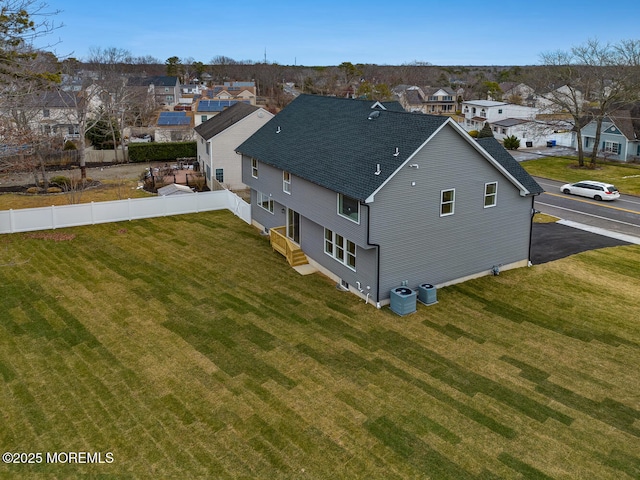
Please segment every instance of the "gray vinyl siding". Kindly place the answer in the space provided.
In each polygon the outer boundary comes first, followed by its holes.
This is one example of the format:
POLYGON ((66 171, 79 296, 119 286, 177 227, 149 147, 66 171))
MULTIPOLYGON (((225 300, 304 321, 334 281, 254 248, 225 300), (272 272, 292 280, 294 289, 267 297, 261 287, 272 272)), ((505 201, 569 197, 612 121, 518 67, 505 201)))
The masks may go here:
MULTIPOLYGON (((283 179, 281 170, 265 164, 258 162, 258 179, 251 177, 251 162, 250 158, 243 156, 243 182, 251 188, 271 196, 278 203, 294 210, 307 219, 342 235, 360 246, 366 247, 367 238, 366 219, 366 208, 361 207, 359 224, 337 214, 337 194, 317 185, 295 176, 291 177, 291 195, 283 192, 283 179)), ((301 236, 305 235, 301 228, 301 236)))
POLYGON ((286 212, 281 209, 290 208, 300 213, 300 246, 306 255, 351 285, 356 286, 356 282, 360 282, 365 294, 370 291, 373 299, 377 288, 377 248, 367 244, 367 205, 360 205, 360 220, 358 224, 337 214, 337 194, 298 177, 291 176, 291 194, 283 193, 282 171, 268 165, 258 162, 258 179, 251 176, 251 159, 243 155, 243 182, 251 188, 252 216, 254 220, 267 228, 286 225, 286 212), (324 248, 324 228, 330 229, 356 244, 356 272, 325 253, 324 248), (257 190, 274 198, 274 214, 269 213, 257 205, 257 190))
POLYGON ((409 286, 415 288, 421 283, 442 284, 471 275, 490 271, 492 266, 528 260, 531 216, 531 198, 520 196, 517 188, 493 166, 468 144, 461 141, 457 133, 448 126, 418 152, 408 164, 419 164, 419 169, 405 167, 376 195, 371 207, 371 242, 382 245, 380 261, 380 299, 389 298, 389 290, 407 281, 409 286), (455 214, 440 218, 440 191, 455 188, 455 214), (497 206, 484 209, 484 187, 488 182, 497 182, 497 206))
POLYGON ((359 281, 365 294, 369 291, 374 299, 377 286, 377 277, 376 273, 377 263, 377 252, 375 248, 364 248, 356 244, 356 271, 352 270, 329 255, 324 252, 324 226, 318 224, 308 219, 303 217, 300 224, 301 236, 301 247, 307 256, 327 269, 351 285, 355 286, 359 281), (365 289, 369 286, 370 290, 365 289))

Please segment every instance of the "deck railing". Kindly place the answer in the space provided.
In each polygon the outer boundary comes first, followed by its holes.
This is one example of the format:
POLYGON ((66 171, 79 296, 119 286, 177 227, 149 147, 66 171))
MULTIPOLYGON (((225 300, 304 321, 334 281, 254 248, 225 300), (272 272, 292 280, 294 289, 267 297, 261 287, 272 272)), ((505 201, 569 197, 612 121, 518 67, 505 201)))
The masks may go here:
MULTIPOLYGON (((300 255, 305 258, 300 247, 292 241, 286 236, 286 226, 279 227, 270 228, 270 242, 273 249, 284 256, 287 260, 289 264, 293 266, 300 263, 300 255)), ((306 264, 306 259, 302 261, 306 264)))

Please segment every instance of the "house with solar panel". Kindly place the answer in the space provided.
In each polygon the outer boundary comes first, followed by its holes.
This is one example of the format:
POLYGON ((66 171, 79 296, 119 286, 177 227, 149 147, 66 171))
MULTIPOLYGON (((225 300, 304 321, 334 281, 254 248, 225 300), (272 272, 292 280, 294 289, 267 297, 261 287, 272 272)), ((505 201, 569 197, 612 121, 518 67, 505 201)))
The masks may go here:
POLYGON ((391 293, 400 286, 415 289, 421 285, 443 286, 508 269, 529 265, 534 198, 544 191, 494 138, 473 139, 450 117, 405 112, 397 102, 386 103, 330 97, 300 95, 236 149, 242 156, 242 180, 251 190, 252 223, 268 233, 273 249, 283 254, 291 265, 308 264, 367 301, 379 307, 391 302, 391 293))
POLYGON ((206 182, 210 190, 215 190, 222 187, 232 190, 243 190, 247 187, 242 183, 241 158, 235 151, 236 147, 269 121, 274 115, 265 109, 242 102, 238 102, 194 128, 197 147, 197 160, 205 176, 206 182))
POLYGON ((203 123, 232 106, 238 103, 244 103, 250 106, 251 102, 247 100, 211 99, 203 98, 196 102, 196 105, 194 115, 194 124, 197 126, 203 123))
POLYGON ((154 140, 157 142, 176 142, 189 141, 193 140, 193 116, 191 112, 183 111, 162 111, 159 115, 154 131, 154 140))
POLYGON ((249 101, 250 104, 255 105, 257 93, 255 82, 245 82, 235 81, 233 82, 226 82, 222 85, 216 85, 205 91, 204 94, 207 98, 215 100, 232 100, 249 101))

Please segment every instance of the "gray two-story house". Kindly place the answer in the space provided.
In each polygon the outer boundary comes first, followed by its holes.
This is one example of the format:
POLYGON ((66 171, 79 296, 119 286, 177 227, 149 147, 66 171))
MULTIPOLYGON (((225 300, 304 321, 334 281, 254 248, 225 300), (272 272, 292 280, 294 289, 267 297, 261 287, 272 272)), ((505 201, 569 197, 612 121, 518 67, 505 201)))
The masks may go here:
POLYGON ((380 306, 389 303, 390 290, 403 284, 414 288, 423 283, 441 286, 488 274, 497 269, 515 268, 529 264, 534 195, 542 193, 541 188, 493 137, 475 141, 450 118, 406 112, 395 102, 390 103, 301 95, 236 149, 242 156, 243 182, 251 188, 252 217, 255 226, 269 232, 275 249, 284 253, 292 264, 305 257, 315 267, 367 301, 380 306))

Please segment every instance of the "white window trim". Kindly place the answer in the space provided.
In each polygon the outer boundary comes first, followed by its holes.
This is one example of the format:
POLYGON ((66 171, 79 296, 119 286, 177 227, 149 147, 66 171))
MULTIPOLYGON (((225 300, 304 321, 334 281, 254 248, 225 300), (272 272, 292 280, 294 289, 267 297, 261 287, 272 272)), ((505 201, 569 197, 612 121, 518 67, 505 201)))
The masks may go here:
POLYGON ((449 216, 454 214, 455 212, 455 188, 451 189, 445 189, 441 190, 440 195, 440 217, 449 216), (444 202, 443 199, 443 194, 446 192, 453 192, 453 197, 451 201, 449 202, 444 202), (443 213, 443 205, 445 205, 446 204, 451 204, 451 212, 447 213, 443 213))
POLYGON ((283 171, 283 192, 289 194, 290 196, 291 192, 291 175, 288 171, 283 171))
POLYGON ((257 196, 256 198, 258 206, 268 212, 272 214, 274 214, 274 202, 272 196, 268 195, 265 194, 259 191, 257 191, 257 196), (265 204, 265 199, 268 206, 268 208, 263 205, 264 202, 265 204))
POLYGON ((495 207, 497 204, 497 196, 498 182, 487 182, 486 184, 485 182, 484 193, 484 208, 488 208, 495 207), (495 192, 491 194, 492 193, 487 193, 487 187, 490 185, 495 185, 495 192), (493 199, 493 203, 489 205, 486 204, 487 200, 490 197, 494 198, 493 199))
MULTIPOLYGON (((338 193, 337 196, 337 214, 343 218, 345 218, 352 222, 353 222, 359 225, 360 223, 360 202, 356 200, 358 206, 357 219, 357 220, 350 217, 346 215, 341 212, 341 198, 342 198, 346 197, 342 194, 338 193)), ((346 198, 350 198, 352 197, 348 197, 346 198)), ((356 199, 351 199, 354 200, 356 199)))
POLYGON ((605 141, 604 152, 612 153, 615 154, 619 154, 620 152, 620 147, 618 142, 609 141, 605 141))
POLYGON ((251 173, 253 178, 258 178, 258 163, 257 159, 253 158, 251 160, 251 173))
POLYGON ((324 232, 324 237, 323 241, 324 245, 324 253, 351 270, 356 271, 357 245, 343 236, 325 227, 324 232), (341 249, 343 253, 343 259, 339 258, 338 253, 338 249, 341 249), (348 264, 348 258, 353 258, 353 266, 348 264), (353 253, 350 253, 348 248, 350 243, 353 247, 353 253), (338 237, 342 238, 341 244, 338 244, 338 237), (331 245, 331 250, 327 249, 328 245, 331 245), (330 234, 331 238, 327 238, 328 234, 330 234))

